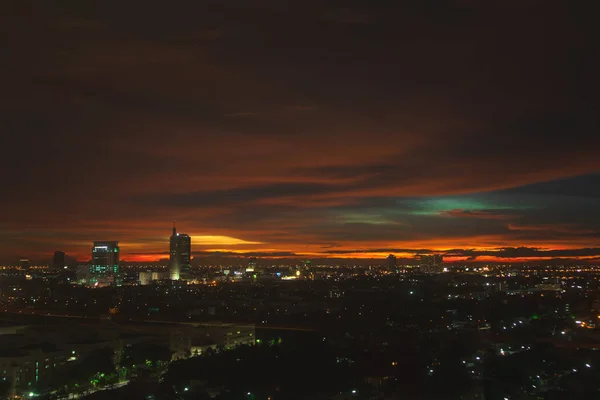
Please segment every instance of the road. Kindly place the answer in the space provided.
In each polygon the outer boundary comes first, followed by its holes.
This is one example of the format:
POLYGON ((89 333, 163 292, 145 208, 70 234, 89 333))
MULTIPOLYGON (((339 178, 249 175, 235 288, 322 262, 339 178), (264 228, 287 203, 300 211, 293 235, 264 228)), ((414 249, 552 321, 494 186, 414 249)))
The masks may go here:
MULTIPOLYGON (((156 324, 172 324, 196 327, 201 326, 207 326, 214 327, 225 326, 234 324, 241 327, 255 328, 273 330, 294 331, 313 332, 314 329, 304 327, 288 326, 283 326, 260 324, 239 324, 233 323, 199 322, 188 322, 180 321, 137 319, 130 318, 122 321, 124 322, 156 324)), ((49 312, 45 312, 33 309, 25 308, 5 308, 3 310, 5 314, 10 314, 24 316, 31 316, 57 318, 63 318, 92 321, 108 321, 111 317, 92 317, 77 315, 63 313, 49 312)))
POLYGON ((101 388, 97 388, 91 389, 81 394, 77 393, 71 393, 67 395, 62 397, 58 397, 57 400, 72 400, 77 399, 84 398, 95 393, 100 391, 117 389, 125 386, 129 384, 129 380, 120 382, 111 386, 101 388))

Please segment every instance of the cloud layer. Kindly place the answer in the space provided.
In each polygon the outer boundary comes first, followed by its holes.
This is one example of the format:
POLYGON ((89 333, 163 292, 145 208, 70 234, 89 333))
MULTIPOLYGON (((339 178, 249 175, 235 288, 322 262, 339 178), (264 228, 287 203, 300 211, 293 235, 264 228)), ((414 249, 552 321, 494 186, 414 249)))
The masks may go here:
POLYGON ((230 238, 217 243, 195 242, 197 251, 309 257, 380 257, 384 249, 447 251, 473 248, 452 254, 458 259, 478 257, 516 258, 592 256, 586 250, 600 247, 597 202, 600 165, 597 112, 590 105, 596 92, 585 76, 593 70, 587 57, 592 19, 556 2, 516 1, 496 2, 449 1, 434 7, 418 1, 359 3, 355 2, 187 1, 167 6, 157 1, 97 4, 39 5, 13 1, 0 18, 3 41, 0 156, 0 258, 10 260, 23 256, 46 258, 58 248, 82 258, 87 257, 92 239, 118 239, 131 259, 163 252, 172 219, 193 236, 230 238), (533 248, 535 252, 503 256, 508 248, 533 248))

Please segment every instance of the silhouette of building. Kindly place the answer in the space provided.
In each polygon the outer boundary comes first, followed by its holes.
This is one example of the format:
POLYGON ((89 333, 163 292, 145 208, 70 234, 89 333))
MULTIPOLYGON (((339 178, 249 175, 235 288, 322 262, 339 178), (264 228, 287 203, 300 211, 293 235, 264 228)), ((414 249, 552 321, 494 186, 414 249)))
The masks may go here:
POLYGON ((30 268, 30 260, 26 258, 21 258, 20 261, 20 268, 24 270, 29 270, 30 268))
POLYGON ((420 255, 420 267, 423 272, 441 272, 443 267, 443 255, 437 254, 430 255, 420 255))
POLYGON ((170 276, 171 280, 190 279, 191 240, 189 235, 181 233, 177 233, 176 228, 174 223, 171 237, 170 238, 170 276))
POLYGON ((90 268, 90 284, 104 284, 119 285, 119 256, 120 250, 117 241, 95 241, 92 250, 92 258, 90 268))
POLYGON ((396 256, 395 256, 392 254, 390 254, 387 258, 387 268, 389 272, 396 272, 397 262, 396 256))
POLYGON ((65 252, 63 251, 56 251, 53 256, 52 266, 55 268, 64 268, 65 266, 65 252))

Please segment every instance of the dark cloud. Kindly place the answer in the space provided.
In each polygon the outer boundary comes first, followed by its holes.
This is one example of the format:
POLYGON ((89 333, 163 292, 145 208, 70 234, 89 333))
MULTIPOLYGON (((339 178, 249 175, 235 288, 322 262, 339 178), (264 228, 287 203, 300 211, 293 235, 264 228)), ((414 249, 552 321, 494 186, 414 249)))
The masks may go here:
POLYGON ((560 258, 595 257, 600 256, 600 248, 559 249, 543 249, 523 247, 516 248, 502 248, 490 251, 468 250, 459 249, 449 250, 444 253, 449 256, 467 257, 473 259, 483 256, 489 256, 499 258, 541 258, 545 257, 560 258))
POLYGON ((302 197, 325 193, 331 190, 331 186, 314 183, 278 183, 276 184, 266 185, 207 192, 198 192, 168 195, 145 196, 135 201, 144 201, 165 206, 192 207, 213 206, 223 204, 231 206, 241 203, 253 203, 265 199, 274 199, 282 197, 302 197))
POLYGON ((464 0, 431 4, 420 1, 387 2, 329 1, 184 1, 169 5, 156 1, 118 3, 57 2, 9 2, 0 16, 1 65, 0 162, 0 230, 7 239, 0 243, 0 256, 12 257, 23 252, 41 253, 71 245, 76 253, 87 254, 86 241, 97 236, 118 236, 132 243, 131 252, 155 252, 158 241, 135 240, 139 237, 162 238, 164 226, 173 219, 187 223, 195 232, 261 241, 263 248, 249 247, 247 251, 314 253, 324 245, 339 248, 417 248, 545 246, 597 247, 600 228, 596 184, 600 168, 597 112, 591 105, 598 91, 588 73, 596 72, 590 56, 592 15, 560 2, 523 1, 487 2, 464 0), (477 199, 476 207, 455 202, 477 199), (554 227, 546 229, 520 229, 515 227, 554 227), (437 205, 428 200, 449 200, 437 205))
MULTIPOLYGON (((274 257, 299 257, 296 253, 288 251, 270 252, 240 252, 218 251, 196 251, 192 252, 192 257, 212 257, 216 256, 225 257, 267 257, 265 258, 274 257)), ((168 251, 164 252, 148 252, 138 253, 134 252, 129 254, 129 256, 147 255, 164 256, 168 259, 169 252, 168 251)))
POLYGON ((444 210, 440 211, 440 215, 459 218, 493 219, 498 220, 509 220, 515 218, 515 214, 508 213, 512 210, 473 210, 455 209, 450 210, 444 210))
POLYGON ((271 252, 262 252, 257 252, 194 252, 194 257, 213 256, 223 256, 248 257, 246 258, 255 257, 266 257, 264 258, 275 257, 279 258, 284 257, 298 257, 297 253, 287 251, 271 252))
POLYGON ((584 197, 596 199, 600 197, 600 175, 595 174, 585 175, 568 179, 563 179, 546 182, 532 184, 508 190, 506 191, 509 193, 552 196, 571 197, 584 197))
POLYGON ((322 254, 357 254, 366 253, 364 254, 373 253, 388 253, 392 254, 397 253, 406 253, 418 255, 421 254, 426 254, 435 253, 435 250, 427 249, 413 249, 391 248, 370 248, 366 249, 351 249, 337 250, 323 251, 322 254))

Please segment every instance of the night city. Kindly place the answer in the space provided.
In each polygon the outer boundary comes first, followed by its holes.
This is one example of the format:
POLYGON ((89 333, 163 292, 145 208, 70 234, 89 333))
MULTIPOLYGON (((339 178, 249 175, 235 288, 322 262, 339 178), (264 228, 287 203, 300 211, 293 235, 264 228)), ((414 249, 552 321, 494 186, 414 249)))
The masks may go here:
POLYGON ((598 115, 593 13, 583 3, 551 0, 304 0, 48 1, 6 0, 0 14, 0 400, 521 400, 600 399, 600 134, 598 115))

